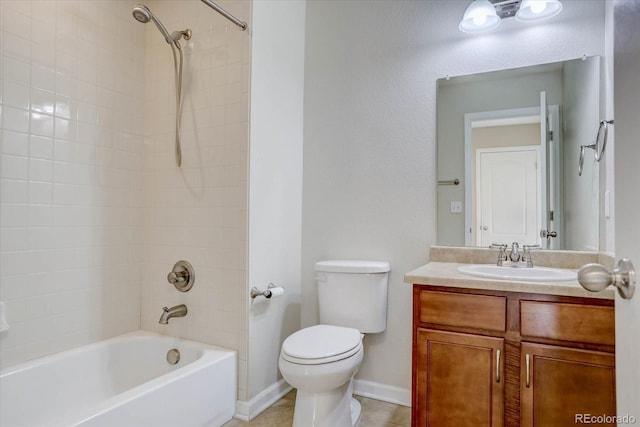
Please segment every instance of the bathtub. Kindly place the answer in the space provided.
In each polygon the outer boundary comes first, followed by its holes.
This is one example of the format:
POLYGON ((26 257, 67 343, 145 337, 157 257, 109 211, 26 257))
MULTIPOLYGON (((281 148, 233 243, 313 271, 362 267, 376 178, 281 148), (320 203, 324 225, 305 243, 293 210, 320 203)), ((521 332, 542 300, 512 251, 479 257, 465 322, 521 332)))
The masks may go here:
POLYGON ((0 372, 0 427, 30 426, 53 426, 156 427, 188 427, 219 426, 230 420, 235 413, 237 364, 236 352, 186 340, 139 331, 24 363, 4 370, 0 372), (173 365, 167 362, 167 352, 175 347, 180 353, 180 361, 173 365))

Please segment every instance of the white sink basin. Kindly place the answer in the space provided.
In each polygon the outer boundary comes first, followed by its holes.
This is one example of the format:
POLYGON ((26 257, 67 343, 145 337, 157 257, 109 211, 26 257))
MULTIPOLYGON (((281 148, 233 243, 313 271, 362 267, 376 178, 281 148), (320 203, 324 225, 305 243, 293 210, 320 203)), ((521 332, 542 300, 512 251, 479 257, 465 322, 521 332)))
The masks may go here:
POLYGON ((529 268, 519 267, 508 267, 498 266, 494 264, 472 264, 457 267, 458 271, 464 274, 472 276, 505 280, 517 280, 541 282, 547 282, 568 281, 577 280, 577 273, 571 270, 541 267, 533 267, 529 268))

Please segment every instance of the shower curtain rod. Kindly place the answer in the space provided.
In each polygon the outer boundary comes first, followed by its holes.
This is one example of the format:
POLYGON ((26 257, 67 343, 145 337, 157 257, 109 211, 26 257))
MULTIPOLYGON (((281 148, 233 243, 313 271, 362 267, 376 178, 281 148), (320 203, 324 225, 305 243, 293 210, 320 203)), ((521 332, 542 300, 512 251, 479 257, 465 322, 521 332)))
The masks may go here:
POLYGON ((247 27, 247 23, 238 19, 217 4, 210 0, 200 0, 204 3, 219 13, 232 22, 237 26, 243 31, 245 31, 247 27))

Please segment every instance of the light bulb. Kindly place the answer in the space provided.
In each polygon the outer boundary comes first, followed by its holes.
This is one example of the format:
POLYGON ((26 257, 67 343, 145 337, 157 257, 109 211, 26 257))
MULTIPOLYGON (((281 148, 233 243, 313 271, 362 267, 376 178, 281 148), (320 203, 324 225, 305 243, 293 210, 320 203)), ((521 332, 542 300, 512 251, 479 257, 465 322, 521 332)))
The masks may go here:
POLYGON ((546 1, 535 1, 531 3, 531 12, 535 14, 537 14, 541 13, 545 10, 547 5, 546 1))
POLYGON ((487 16, 485 15, 478 15, 473 17, 473 23, 476 25, 480 26, 484 24, 487 20, 487 16))
POLYGON ((516 18, 518 21, 527 22, 539 21, 556 15, 562 11, 562 3, 558 0, 523 0, 518 11, 516 13, 516 18))
POLYGON ((475 0, 470 4, 466 10, 463 18, 459 25, 459 29, 464 32, 474 33, 477 32, 487 31, 498 26, 500 22, 500 20, 492 3, 488 0, 475 0))

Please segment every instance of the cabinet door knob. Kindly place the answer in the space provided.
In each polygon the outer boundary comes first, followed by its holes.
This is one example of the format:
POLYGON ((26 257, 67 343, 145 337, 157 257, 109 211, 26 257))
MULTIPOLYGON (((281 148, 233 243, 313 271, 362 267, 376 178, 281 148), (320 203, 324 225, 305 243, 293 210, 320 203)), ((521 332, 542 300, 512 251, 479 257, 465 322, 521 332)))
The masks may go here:
POLYGON ((501 353, 500 349, 497 349, 496 352, 496 382, 499 383, 501 379, 500 376, 500 359, 501 353))

